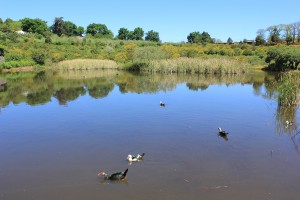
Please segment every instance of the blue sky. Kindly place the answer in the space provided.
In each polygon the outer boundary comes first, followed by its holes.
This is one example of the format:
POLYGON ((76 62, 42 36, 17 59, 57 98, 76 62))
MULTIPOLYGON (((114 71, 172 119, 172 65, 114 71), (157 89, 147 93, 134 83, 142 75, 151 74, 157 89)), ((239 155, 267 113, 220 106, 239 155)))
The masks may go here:
POLYGON ((287 24, 300 21, 300 0, 288 0, 284 1, 276 0, 213 0, 208 0, 204 1, 200 0, 150 0, 146 1, 142 0, 108 0, 104 1, 100 0, 83 0, 79 1, 73 0, 1 0, 0 5, 0 18, 4 19, 9 18, 17 20, 27 17, 32 18, 39 18, 48 22, 48 25, 52 25, 55 17, 64 17, 64 21, 70 21, 85 28, 92 23, 96 23, 105 24, 116 36, 121 26, 131 30, 137 27, 141 27, 146 32, 153 30, 159 32, 160 38, 163 42, 176 42, 187 41, 187 35, 192 32, 197 31, 201 32, 206 31, 213 37, 226 42, 229 36, 235 41, 240 41, 244 39, 255 39, 257 29, 265 28, 272 25, 287 24))

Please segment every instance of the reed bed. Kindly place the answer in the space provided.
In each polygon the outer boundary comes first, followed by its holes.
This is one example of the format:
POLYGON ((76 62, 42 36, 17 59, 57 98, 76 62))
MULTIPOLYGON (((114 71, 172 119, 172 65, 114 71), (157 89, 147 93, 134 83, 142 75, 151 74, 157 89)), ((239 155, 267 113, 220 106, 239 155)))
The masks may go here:
POLYGON ((105 69, 118 69, 119 67, 119 66, 116 61, 108 60, 90 59, 76 59, 72 60, 68 60, 59 62, 55 67, 56 69, 69 70, 86 70, 105 69))
POLYGON ((247 71, 247 65, 238 61, 233 59, 219 58, 202 59, 198 58, 188 58, 184 57, 184 58, 173 59, 153 60, 149 62, 147 67, 141 67, 141 71, 155 72, 168 73, 188 73, 209 74, 238 74, 243 73, 247 71))
POLYGON ((278 102, 280 106, 290 106, 297 105, 299 104, 299 100, 300 82, 300 77, 298 74, 284 73, 280 76, 278 91, 279 91, 279 95, 278 102))

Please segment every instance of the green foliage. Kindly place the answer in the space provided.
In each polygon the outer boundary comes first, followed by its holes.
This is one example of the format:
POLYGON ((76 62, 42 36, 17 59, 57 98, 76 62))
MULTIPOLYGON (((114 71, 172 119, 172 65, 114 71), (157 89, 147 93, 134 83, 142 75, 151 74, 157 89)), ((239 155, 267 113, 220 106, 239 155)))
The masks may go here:
POLYGON ((265 43, 265 41, 262 35, 258 35, 257 37, 256 35, 255 41, 255 45, 259 46, 260 45, 264 45, 265 43))
POLYGON ((190 33, 187 37, 188 42, 191 43, 202 43, 200 44, 212 43, 213 41, 209 34, 207 32, 203 32, 201 35, 199 32, 194 32, 190 33))
POLYGON ((271 49, 267 52, 266 62, 269 63, 269 68, 274 70, 283 71, 291 69, 298 69, 300 62, 300 48, 298 47, 281 47, 277 48, 273 48, 271 49))
POLYGON ((84 33, 85 32, 84 27, 80 26, 78 26, 76 32, 78 36, 82 36, 84 33))
POLYGON ((129 30, 125 28, 120 28, 118 32, 118 34, 117 38, 121 40, 128 40, 129 38, 129 30))
POLYGON ((134 31, 129 33, 129 39, 132 40, 143 40, 144 34, 144 32, 142 28, 138 27, 134 29, 134 31))
POLYGON ((149 30, 146 34, 145 40, 150 41, 159 42, 160 41, 159 34, 159 33, 152 30, 150 32, 149 30))
POLYGON ((299 86, 300 81, 300 77, 296 75, 293 75, 289 73, 282 73, 280 77, 278 89, 279 95, 278 102, 280 106, 290 106, 297 105, 298 101, 298 96, 300 89, 300 84, 299 86))
POLYGON ((34 61, 24 60, 17 61, 13 60, 14 61, 11 61, 0 63, 0 69, 2 68, 9 69, 15 67, 31 66, 35 66, 36 65, 34 61))
POLYGON ((55 18, 54 23, 50 28, 53 33, 59 35, 57 36, 61 36, 64 32, 64 27, 63 23, 64 23, 63 17, 58 17, 60 18, 55 18))
POLYGON ((41 21, 43 20, 36 18, 38 19, 36 19, 25 18, 21 20, 22 24, 22 30, 26 32, 37 33, 43 35, 45 35, 48 30, 48 27, 45 21, 41 21))
POLYGON ((164 59, 168 58, 168 54, 161 49, 162 48, 149 46, 147 47, 140 47, 135 49, 133 57, 133 61, 137 63, 149 62, 151 60, 155 60, 164 59))
POLYGON ((232 44, 233 42, 233 41, 230 36, 227 40, 228 45, 229 44, 232 44))
POLYGON ((108 29, 106 25, 102 24, 98 24, 94 23, 88 25, 86 33, 88 34, 92 34, 90 35, 95 36, 99 38, 113 38, 113 34, 111 30, 108 29))
POLYGON ((40 51, 34 51, 32 55, 32 59, 38 64, 40 65, 44 65, 46 60, 47 56, 46 52, 40 51))

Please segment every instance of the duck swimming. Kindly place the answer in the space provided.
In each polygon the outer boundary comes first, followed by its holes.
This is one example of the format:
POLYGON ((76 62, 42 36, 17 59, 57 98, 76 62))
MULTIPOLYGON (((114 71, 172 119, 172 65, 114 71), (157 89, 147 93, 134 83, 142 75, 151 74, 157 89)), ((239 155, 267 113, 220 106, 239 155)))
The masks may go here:
POLYGON ((130 154, 127 156, 127 160, 130 162, 134 162, 141 161, 143 158, 145 154, 146 153, 141 153, 143 154, 138 154, 135 156, 134 156, 130 154))
POLYGON ((101 170, 98 174, 99 177, 103 176, 106 180, 121 180, 125 179, 126 175, 127 175, 128 169, 127 169, 123 172, 117 172, 110 175, 109 175, 104 172, 101 172, 101 170))
POLYGON ((219 127, 218 129, 219 133, 219 136, 224 137, 228 137, 226 136, 230 133, 226 132, 219 127))
POLYGON ((164 107, 165 105, 165 103, 161 101, 160 102, 160 106, 164 107))

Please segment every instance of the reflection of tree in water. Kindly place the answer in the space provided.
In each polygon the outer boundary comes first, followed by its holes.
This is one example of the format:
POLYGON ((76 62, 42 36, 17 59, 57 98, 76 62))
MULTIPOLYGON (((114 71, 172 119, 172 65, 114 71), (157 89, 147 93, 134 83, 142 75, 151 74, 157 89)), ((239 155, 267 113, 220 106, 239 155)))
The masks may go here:
POLYGON ((31 93, 27 95, 27 102, 29 105, 33 105, 42 104, 49 102, 51 99, 52 94, 51 91, 45 90, 43 91, 38 92, 34 93, 31 93))
POLYGON ((93 87, 88 86, 88 92, 90 96, 97 99, 99 98, 103 98, 107 96, 108 96, 109 93, 113 90, 114 86, 114 84, 112 83, 107 83, 103 82, 105 83, 101 83, 97 85, 91 86, 93 87))
POLYGON ((206 89, 210 86, 205 84, 201 85, 196 84, 198 85, 196 85, 192 83, 188 83, 186 84, 189 89, 194 91, 198 91, 200 89, 202 91, 206 90, 206 89))
POLYGON ((60 90, 56 91, 54 95, 53 96, 57 98, 59 102, 60 105, 66 105, 67 102, 70 101, 77 99, 78 97, 86 94, 86 92, 84 88, 82 87, 78 87, 74 88, 61 88, 60 90))

